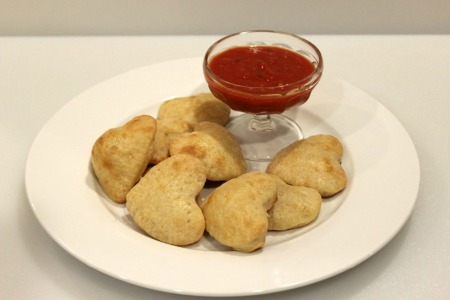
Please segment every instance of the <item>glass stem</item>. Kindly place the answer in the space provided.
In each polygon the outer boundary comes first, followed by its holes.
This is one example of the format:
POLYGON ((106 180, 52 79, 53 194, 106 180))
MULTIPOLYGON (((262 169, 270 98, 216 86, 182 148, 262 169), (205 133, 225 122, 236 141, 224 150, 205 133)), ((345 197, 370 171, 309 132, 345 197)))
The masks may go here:
POLYGON ((249 130, 259 132, 266 132, 275 130, 274 126, 273 128, 273 123, 269 114, 259 115, 260 114, 256 115, 253 115, 253 116, 249 123, 249 130))

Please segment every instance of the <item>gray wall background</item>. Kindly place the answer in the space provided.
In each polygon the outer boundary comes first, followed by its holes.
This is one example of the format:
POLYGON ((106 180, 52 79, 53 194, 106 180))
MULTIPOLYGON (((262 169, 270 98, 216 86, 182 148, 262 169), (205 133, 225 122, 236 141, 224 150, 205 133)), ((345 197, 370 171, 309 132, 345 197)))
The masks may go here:
POLYGON ((0 0, 0 35, 6 36, 25 35, 156 35, 223 34, 250 29, 271 29, 303 34, 450 34, 450 0, 377 0, 344 0, 340 1, 322 0, 309 1, 305 0, 221 0, 121 0, 78 0, 0 0))

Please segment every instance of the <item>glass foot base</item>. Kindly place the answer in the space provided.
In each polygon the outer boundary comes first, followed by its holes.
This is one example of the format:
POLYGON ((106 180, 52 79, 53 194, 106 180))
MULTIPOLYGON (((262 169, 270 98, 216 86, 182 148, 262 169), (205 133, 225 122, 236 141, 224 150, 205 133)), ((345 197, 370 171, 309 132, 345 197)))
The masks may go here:
POLYGON ((298 124, 289 118, 281 115, 258 115, 244 114, 234 118, 227 124, 227 128, 237 139, 241 147, 245 159, 251 161, 266 162, 271 160, 276 153, 292 143, 303 138, 303 134, 301 129, 298 124))

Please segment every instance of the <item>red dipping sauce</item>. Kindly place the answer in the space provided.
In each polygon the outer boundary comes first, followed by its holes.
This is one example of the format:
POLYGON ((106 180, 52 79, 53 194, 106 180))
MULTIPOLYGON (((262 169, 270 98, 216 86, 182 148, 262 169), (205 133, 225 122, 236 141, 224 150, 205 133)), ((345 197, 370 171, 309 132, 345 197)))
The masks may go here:
POLYGON ((206 79, 212 93, 217 97, 229 105, 232 109, 245 112, 258 114, 269 113, 280 113, 292 106, 303 104, 309 97, 312 89, 318 81, 320 76, 313 77, 316 66, 306 57, 288 49, 276 46, 240 46, 225 50, 212 57, 205 68, 206 79))

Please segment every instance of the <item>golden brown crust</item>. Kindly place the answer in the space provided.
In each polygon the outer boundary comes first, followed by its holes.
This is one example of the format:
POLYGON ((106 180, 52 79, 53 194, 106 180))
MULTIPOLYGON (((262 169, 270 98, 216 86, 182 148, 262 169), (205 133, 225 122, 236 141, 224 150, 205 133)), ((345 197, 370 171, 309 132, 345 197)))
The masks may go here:
POLYGON ((219 100, 210 93, 201 93, 193 96, 176 98, 165 101, 160 105, 158 113, 158 119, 171 118, 178 118, 187 121, 192 126, 204 121, 207 121, 217 123, 221 125, 225 125, 229 121, 231 109, 226 104, 219 100))
POLYGON ((269 218, 269 230, 274 230, 278 231, 287 230, 304 226, 309 224, 316 219, 320 211, 322 203, 322 198, 320 194, 317 190, 311 188, 300 186, 293 186, 283 183, 279 183, 277 191, 277 200, 268 212, 269 218))
POLYGON ((206 169, 201 161, 191 155, 179 154, 168 158, 150 169, 142 179, 127 195, 127 208, 134 221, 148 234, 155 239, 169 244, 182 246, 197 242, 203 235, 205 224, 204 218, 201 210, 196 203, 196 197, 204 186, 206 179, 206 169))
POLYGON ((156 122, 154 118, 146 115, 142 115, 134 118, 124 125, 120 127, 108 130, 97 139, 93 146, 91 154, 91 160, 94 172, 104 190, 113 201, 120 203, 125 202, 126 195, 141 177, 147 166, 149 156, 152 151, 152 145, 156 130, 156 122))
POLYGON ((91 159, 94 172, 103 188, 110 198, 119 203, 125 202, 129 213, 137 225, 153 238, 166 243, 181 246, 193 244, 202 238, 205 230, 220 243, 240 252, 252 252, 264 246, 268 230, 281 231, 305 226, 317 219, 322 205, 322 197, 329 197, 344 189, 347 183, 347 177, 340 163, 343 155, 343 147, 337 138, 329 135, 316 135, 294 143, 279 152, 268 165, 266 172, 247 172, 247 166, 240 147, 234 136, 223 126, 229 121, 230 108, 208 93, 188 97, 178 98, 166 101, 160 107, 158 120, 146 115, 138 116, 120 127, 111 129, 102 134, 93 145, 91 159), (204 202, 197 197, 208 179, 219 183, 214 183, 217 187, 204 202))
POLYGON ((210 194, 207 199, 202 208, 206 223, 206 229, 210 235, 222 244, 242 252, 251 252, 263 246, 265 242, 265 238, 268 228, 268 221, 267 212, 272 206, 276 199, 277 191, 277 186, 276 182, 271 175, 260 172, 250 172, 224 183, 210 194))
POLYGON ((328 197, 333 195, 344 189, 347 183, 346 174, 340 163, 343 153, 343 149, 341 144, 337 138, 329 135, 316 135, 296 142, 278 152, 267 167, 267 172, 275 175, 279 177, 288 184, 300 186, 305 186, 316 189, 324 197, 328 197))
POLYGON ((169 145, 173 138, 180 134, 184 133, 191 132, 193 128, 187 121, 181 119, 173 118, 167 118, 163 119, 157 119, 157 130, 156 132, 153 150, 150 156, 149 163, 155 165, 159 163, 165 159, 169 157, 169 145))
POLYGON ((245 173, 247 169, 246 163, 239 145, 233 135, 224 127, 218 124, 210 122, 201 122, 195 127, 193 132, 185 134, 179 135, 173 139, 169 147, 171 155, 183 153, 192 155, 198 158, 204 163, 208 170, 207 179, 214 181, 225 181, 239 176, 245 173))

